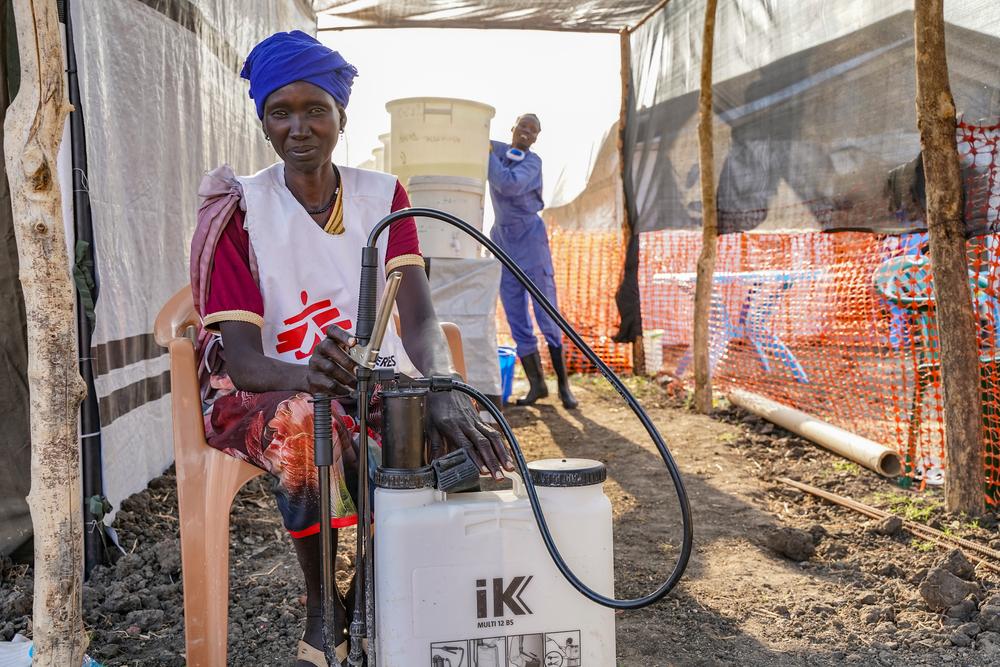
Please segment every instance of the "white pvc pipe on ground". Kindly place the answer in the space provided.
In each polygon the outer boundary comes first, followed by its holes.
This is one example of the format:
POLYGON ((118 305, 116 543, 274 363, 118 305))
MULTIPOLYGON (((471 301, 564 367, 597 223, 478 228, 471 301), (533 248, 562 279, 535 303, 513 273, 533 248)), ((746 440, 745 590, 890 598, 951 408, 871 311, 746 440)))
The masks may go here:
POLYGON ((728 392, 730 402, 850 460, 887 477, 894 477, 902 474, 902 464, 898 453, 875 442, 835 426, 806 413, 778 403, 772 400, 753 393, 738 389, 728 392))

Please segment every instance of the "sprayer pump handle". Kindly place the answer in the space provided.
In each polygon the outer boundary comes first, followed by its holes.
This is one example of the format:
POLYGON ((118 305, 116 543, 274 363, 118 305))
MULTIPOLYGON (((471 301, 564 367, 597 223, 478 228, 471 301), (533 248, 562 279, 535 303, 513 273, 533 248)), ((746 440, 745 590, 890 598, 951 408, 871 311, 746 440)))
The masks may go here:
POLYGON ((477 488, 480 475, 479 468, 471 458, 466 449, 461 448, 440 457, 431 463, 437 477, 437 488, 444 492, 458 492, 477 488))

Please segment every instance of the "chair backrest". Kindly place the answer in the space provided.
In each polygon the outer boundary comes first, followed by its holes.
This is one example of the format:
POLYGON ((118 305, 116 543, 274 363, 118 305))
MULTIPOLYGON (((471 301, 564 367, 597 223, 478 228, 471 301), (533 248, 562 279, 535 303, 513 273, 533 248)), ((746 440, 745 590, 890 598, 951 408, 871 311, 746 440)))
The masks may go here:
POLYGON ((455 370, 463 379, 467 379, 466 366, 463 346, 460 328, 456 324, 449 322, 441 322, 440 325, 448 344, 455 370))
MULTIPOLYGON (((885 260, 872 275, 873 284, 878 293, 889 302, 911 313, 920 331, 921 339, 926 350, 922 350, 923 361, 937 361, 940 353, 936 319, 930 315, 930 307, 934 304, 933 279, 929 258, 925 256, 904 255, 885 260)), ((969 278, 973 304, 977 312, 982 329, 980 333, 980 347, 1000 347, 1000 301, 994 295, 988 274, 969 271, 969 278)))
POLYGON ((889 259, 879 265, 872 276, 874 287, 885 299, 902 307, 912 309, 926 308, 933 301, 932 278, 929 258, 921 256, 904 255, 889 259))
MULTIPOLYGON (((463 379, 467 379, 463 343, 460 328, 456 324, 449 322, 440 322, 440 326, 447 342, 455 370, 463 379)), ((393 320, 397 333, 402 337, 402 330, 398 313, 393 312, 393 320)))

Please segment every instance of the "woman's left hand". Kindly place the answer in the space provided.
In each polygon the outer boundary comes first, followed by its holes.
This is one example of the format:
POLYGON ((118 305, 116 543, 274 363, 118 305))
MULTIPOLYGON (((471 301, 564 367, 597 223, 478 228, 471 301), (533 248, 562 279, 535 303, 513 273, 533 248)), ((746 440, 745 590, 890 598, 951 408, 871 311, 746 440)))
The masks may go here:
POLYGON ((428 437, 430 448, 430 457, 432 461, 446 453, 450 449, 465 448, 484 476, 490 474, 496 480, 502 480, 504 470, 511 471, 515 470, 513 458, 497 431, 482 422, 474 409, 471 399, 457 391, 432 392, 428 396, 428 437))

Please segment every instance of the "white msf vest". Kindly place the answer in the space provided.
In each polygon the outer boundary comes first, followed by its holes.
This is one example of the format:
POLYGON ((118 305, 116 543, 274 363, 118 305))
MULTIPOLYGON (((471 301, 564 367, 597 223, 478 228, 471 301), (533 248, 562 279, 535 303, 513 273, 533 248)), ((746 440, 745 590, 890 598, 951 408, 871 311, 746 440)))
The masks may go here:
MULTIPOLYGON (((284 184, 284 163, 279 162, 249 177, 240 177, 246 205, 245 226, 258 263, 260 289, 264 306, 264 322, 261 333, 264 355, 292 363, 307 364, 314 346, 325 336, 325 328, 335 324, 353 333, 357 323, 361 251, 375 225, 390 212, 396 184, 395 176, 364 170, 340 167, 345 233, 332 235, 323 230, 306 212, 284 184)), ((390 320, 377 365, 396 368, 401 372, 411 374, 416 371, 406 354, 394 323, 390 320)), ((378 240, 380 264, 384 267, 389 233, 387 229, 378 240)), ((379 275, 379 295, 384 291, 385 277, 383 270, 379 275)))

